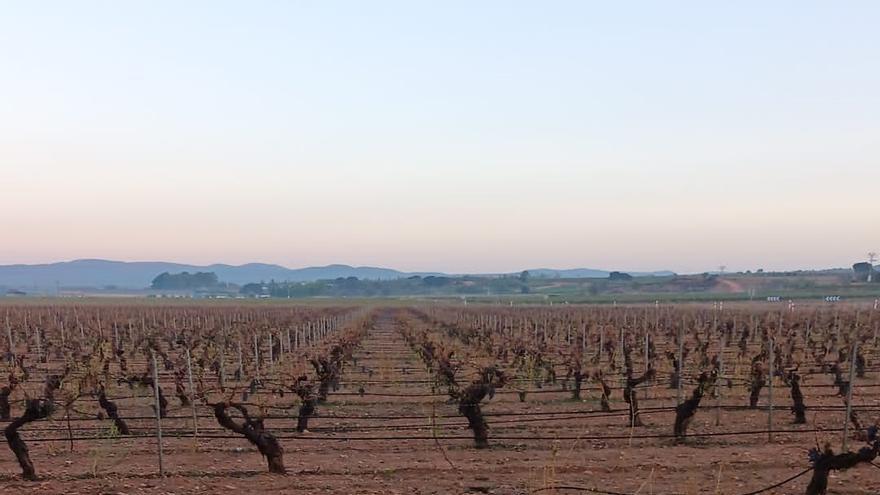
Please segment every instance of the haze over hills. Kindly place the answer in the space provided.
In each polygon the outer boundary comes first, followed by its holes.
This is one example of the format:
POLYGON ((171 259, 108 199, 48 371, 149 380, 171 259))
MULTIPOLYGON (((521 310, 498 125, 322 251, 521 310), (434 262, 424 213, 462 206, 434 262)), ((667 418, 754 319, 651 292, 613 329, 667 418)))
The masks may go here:
MULTIPOLYGON (((166 262, 128 262, 94 259, 83 259, 71 261, 43 264, 32 264, 0 265, 0 287, 13 288, 100 287, 113 286, 128 289, 142 289, 148 287, 155 277, 164 272, 174 273, 185 272, 215 272, 220 281, 236 284, 273 280, 281 281, 306 282, 347 277, 374 280, 390 280, 414 276, 457 276, 438 272, 407 272, 381 267, 355 267, 341 264, 293 269, 274 264, 252 263, 237 266, 225 264, 195 265, 166 262)), ((583 268, 560 270, 539 268, 528 270, 532 277, 561 278, 606 278, 611 271, 583 268)), ((669 271, 651 272, 627 272, 637 276, 655 276, 674 275, 669 271)), ((487 276, 500 276, 505 274, 476 274, 487 276)))

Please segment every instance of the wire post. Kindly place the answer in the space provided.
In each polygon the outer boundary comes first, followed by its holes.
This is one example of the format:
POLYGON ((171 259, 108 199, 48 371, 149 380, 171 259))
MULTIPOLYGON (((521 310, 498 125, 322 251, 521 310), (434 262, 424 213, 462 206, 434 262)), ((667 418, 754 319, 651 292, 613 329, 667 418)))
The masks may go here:
POLYGON ((70 452, 74 452, 74 443, 71 423, 70 416, 70 411, 69 407, 66 411, 66 418, 69 446, 70 452))
POLYGON ((858 340, 854 338, 852 349, 852 353, 850 356, 849 383, 847 388, 846 409, 843 427, 842 452, 848 452, 848 447, 849 425, 852 409, 852 399, 855 375, 855 361, 858 348, 858 340))
POLYGON ((186 349, 186 355, 190 401, 192 411, 193 421, 194 437, 198 437, 198 431, 197 414, 195 402, 195 395, 191 363, 191 354, 188 346, 186 349))
POLYGON ((682 324, 679 330, 678 337, 679 341, 678 354, 678 367, 677 394, 677 405, 681 405, 683 400, 683 393, 684 355, 684 329, 685 321, 683 316, 682 320, 682 324))
POLYGON ((225 392, 226 385, 225 364, 225 359, 226 341, 225 336, 221 345, 220 344, 219 361, 219 374, 220 386, 221 392, 225 392))
POLYGON ((268 363, 270 371, 274 364, 274 359, 273 340, 273 336, 271 330, 267 332, 268 354, 268 363))
POLYGON ((254 334, 253 339, 254 354, 255 372, 255 376, 258 381, 260 378, 259 351, 258 342, 258 338, 256 334, 254 334))
MULTIPOLYGON (((719 384, 723 376, 724 372, 724 362, 723 358, 726 338, 722 333, 720 341, 720 345, 718 355, 718 375, 717 379, 719 384)), ((716 406, 715 425, 720 427, 721 420, 720 416, 721 410, 721 405, 722 387, 720 386, 713 387, 716 401, 716 406)))
POLYGON ((237 339, 237 372, 239 381, 244 375, 242 350, 241 338, 237 339))
POLYGON ((7 309, 6 316, 6 327, 8 340, 9 350, 10 359, 14 360, 15 355, 14 344, 9 318, 9 314, 7 309))
POLYGON ((768 398, 769 402, 768 411, 768 442, 773 442, 773 394, 774 364, 774 341, 772 337, 768 340, 769 352, 769 377, 768 398))
POLYGON ((42 362, 42 350, 41 333, 41 329, 39 325, 35 330, 35 336, 37 352, 37 358, 38 362, 42 362))
MULTIPOLYGON (((650 368, 649 355, 649 335, 647 331, 646 331, 644 339, 644 350, 645 370, 646 374, 650 368)), ((648 399, 649 387, 645 387, 644 393, 645 399, 648 399)))
POLYGON ((157 361, 155 356, 155 352, 151 349, 150 351, 153 371, 153 383, 155 404, 156 424, 156 428, 158 448, 158 459, 159 473, 160 477, 164 477, 163 452, 162 432, 161 423, 161 415, 159 389, 158 372, 157 361))

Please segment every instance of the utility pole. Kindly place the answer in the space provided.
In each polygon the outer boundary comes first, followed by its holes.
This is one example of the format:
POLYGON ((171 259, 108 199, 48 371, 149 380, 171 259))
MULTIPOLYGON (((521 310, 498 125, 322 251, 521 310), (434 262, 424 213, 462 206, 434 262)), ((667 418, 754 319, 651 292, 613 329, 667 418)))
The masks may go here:
POLYGON ((873 281, 873 274, 874 270, 873 268, 878 259, 878 253, 872 251, 867 254, 868 260, 870 265, 868 273, 867 282, 870 283, 873 281))

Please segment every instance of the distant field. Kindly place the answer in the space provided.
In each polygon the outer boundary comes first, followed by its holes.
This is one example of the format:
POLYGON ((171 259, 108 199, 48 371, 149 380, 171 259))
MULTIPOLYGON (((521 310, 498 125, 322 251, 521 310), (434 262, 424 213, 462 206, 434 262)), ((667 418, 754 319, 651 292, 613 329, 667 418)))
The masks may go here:
POLYGON ((177 306, 191 304, 194 299, 206 300, 217 306, 241 305, 273 305, 290 303, 316 305, 330 305, 340 302, 348 304, 400 304, 411 301, 473 302, 503 304, 618 303, 743 301, 761 301, 773 296, 786 300, 822 300, 827 296, 867 300, 880 298, 880 283, 854 283, 848 271, 782 273, 667 276, 649 276, 620 280, 605 278, 475 277, 417 277, 383 281, 339 279, 297 284, 274 283, 266 284, 264 294, 243 294, 210 300, 198 292, 175 294, 195 297, 147 298, 147 291, 113 291, 62 293, 60 298, 20 297, 0 297, 0 301, 40 304, 45 300, 57 304, 87 304, 92 298, 104 304, 144 304, 177 306))

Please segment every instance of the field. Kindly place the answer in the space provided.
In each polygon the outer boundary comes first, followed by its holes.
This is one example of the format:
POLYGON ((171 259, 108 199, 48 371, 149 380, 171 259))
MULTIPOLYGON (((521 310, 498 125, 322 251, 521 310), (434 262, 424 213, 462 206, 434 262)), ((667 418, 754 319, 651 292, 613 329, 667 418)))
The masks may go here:
POLYGON ((415 303, 380 304, 326 302, 319 305, 233 303, 42 302, 0 305, 0 348, 4 353, 0 375, 0 417, 10 446, 0 458, 0 492, 9 493, 296 493, 428 494, 465 493, 758 494, 819 494, 824 480, 832 494, 880 494, 880 444, 873 435, 880 411, 880 312, 874 303, 798 304, 777 303, 509 306, 415 303), (855 455, 841 455, 844 440, 855 455))

